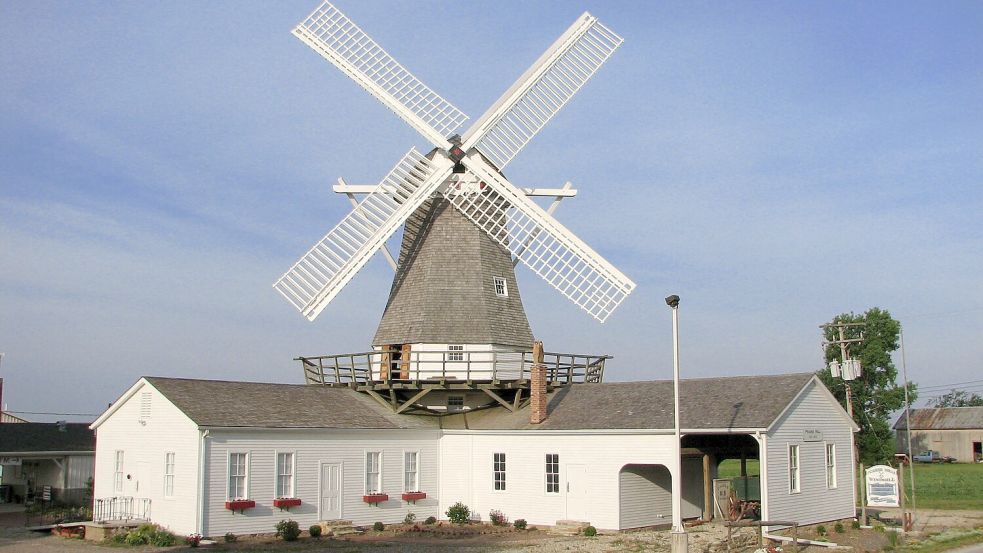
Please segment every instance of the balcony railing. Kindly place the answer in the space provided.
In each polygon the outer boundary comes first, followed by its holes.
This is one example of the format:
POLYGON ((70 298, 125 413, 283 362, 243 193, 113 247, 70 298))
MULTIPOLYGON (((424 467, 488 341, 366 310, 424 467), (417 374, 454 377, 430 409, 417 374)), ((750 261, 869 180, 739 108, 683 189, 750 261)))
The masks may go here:
MULTIPOLYGON (((357 387, 375 384, 414 383, 483 382, 524 381, 530 378, 534 361, 532 352, 474 351, 431 350, 403 352, 399 350, 379 350, 367 352, 325 356, 296 358, 302 363, 306 382, 310 384, 337 385, 357 387)), ((544 353, 543 363, 546 369, 546 379, 552 385, 562 385, 574 383, 602 383, 605 360, 612 357, 561 353, 544 353)))
POLYGON ((123 496, 118 496, 100 499, 95 499, 93 507, 93 521, 100 522, 119 520, 140 520, 149 521, 151 513, 150 508, 152 501, 148 498, 138 498, 123 496))

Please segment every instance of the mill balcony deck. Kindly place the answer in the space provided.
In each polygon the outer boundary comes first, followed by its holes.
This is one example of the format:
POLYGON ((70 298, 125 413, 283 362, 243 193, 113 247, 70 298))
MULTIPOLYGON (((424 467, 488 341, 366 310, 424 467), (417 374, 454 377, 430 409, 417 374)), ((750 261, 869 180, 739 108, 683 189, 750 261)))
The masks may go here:
MULTIPOLYGON (((335 355, 295 358, 302 363, 306 382, 310 384, 351 387, 357 390, 438 389, 528 388, 534 361, 533 352, 431 350, 406 352, 393 349, 335 355)), ((578 383, 599 383, 603 381, 604 364, 612 356, 559 353, 544 353, 542 363, 545 367, 547 384, 550 388, 578 383)))

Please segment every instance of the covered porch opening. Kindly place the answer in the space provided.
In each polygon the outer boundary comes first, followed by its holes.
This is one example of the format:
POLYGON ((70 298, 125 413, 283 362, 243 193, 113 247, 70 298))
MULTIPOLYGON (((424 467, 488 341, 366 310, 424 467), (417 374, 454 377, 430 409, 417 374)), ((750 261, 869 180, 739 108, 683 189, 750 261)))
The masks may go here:
POLYGON ((758 442, 752 435, 744 433, 736 434, 689 434, 682 437, 684 518, 686 514, 685 502, 687 497, 699 496, 700 518, 706 521, 739 518, 759 517, 761 512, 760 461, 760 450, 758 442))

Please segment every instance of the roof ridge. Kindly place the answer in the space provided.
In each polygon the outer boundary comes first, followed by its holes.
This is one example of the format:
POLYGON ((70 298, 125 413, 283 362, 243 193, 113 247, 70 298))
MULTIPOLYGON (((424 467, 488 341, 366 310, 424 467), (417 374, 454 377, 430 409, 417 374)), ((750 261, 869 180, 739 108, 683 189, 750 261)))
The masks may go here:
POLYGON ((300 386, 305 387, 310 385, 306 384, 273 382, 266 382, 242 380, 213 379, 203 378, 176 377, 162 376, 149 376, 145 375, 140 377, 149 381, 158 380, 201 382, 212 382, 219 383, 242 384, 268 385, 287 386, 300 386))

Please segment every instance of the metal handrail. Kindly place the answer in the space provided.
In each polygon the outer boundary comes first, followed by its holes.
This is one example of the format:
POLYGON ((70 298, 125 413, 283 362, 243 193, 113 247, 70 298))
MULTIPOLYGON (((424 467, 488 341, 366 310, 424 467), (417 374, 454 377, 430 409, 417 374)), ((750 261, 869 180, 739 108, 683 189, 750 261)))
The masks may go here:
MULTIPOLYGON (((404 359, 405 352, 397 349, 384 349, 365 352, 296 358, 302 363, 306 383, 311 384, 357 386, 374 383, 470 381, 506 381, 529 380, 534 363, 533 353, 529 351, 512 352, 488 350, 475 351, 429 350, 414 350, 404 359)), ((603 381, 604 364, 611 356, 546 352, 543 359, 548 383, 555 385, 578 383, 599 383, 603 381)))
POLYGON ((95 500, 93 506, 93 521, 97 522, 101 522, 109 520, 150 520, 151 510, 150 512, 151 502, 150 498, 137 498, 126 496, 116 496, 114 497, 104 498, 95 500))

